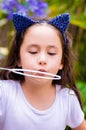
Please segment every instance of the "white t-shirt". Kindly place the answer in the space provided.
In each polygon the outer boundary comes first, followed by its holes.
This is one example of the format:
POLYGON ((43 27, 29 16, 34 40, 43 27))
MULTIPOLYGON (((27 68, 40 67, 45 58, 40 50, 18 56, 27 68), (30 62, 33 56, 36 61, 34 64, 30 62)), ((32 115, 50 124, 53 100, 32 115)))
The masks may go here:
POLYGON ((74 128, 80 125, 84 118, 84 115, 81 109, 78 101, 75 95, 75 93, 67 88, 61 89, 60 86, 56 85, 56 97, 54 102, 50 108, 46 110, 42 111, 36 109, 31 106, 25 97, 22 90, 20 83, 15 81, 9 80, 5 81, 6 80, 0 81, 0 130, 64 130, 67 124, 69 127, 74 128))

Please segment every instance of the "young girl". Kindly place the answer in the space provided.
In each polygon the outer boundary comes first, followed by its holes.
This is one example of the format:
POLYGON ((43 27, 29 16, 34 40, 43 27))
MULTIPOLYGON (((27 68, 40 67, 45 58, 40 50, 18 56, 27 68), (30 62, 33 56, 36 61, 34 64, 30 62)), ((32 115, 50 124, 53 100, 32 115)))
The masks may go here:
POLYGON ((1 70, 0 75, 0 130, 64 130, 68 126, 74 130, 86 130, 86 124, 84 119, 84 115, 81 108, 81 102, 78 90, 75 84, 73 76, 73 57, 71 49, 72 40, 68 32, 66 31, 69 23, 69 14, 65 13, 58 16, 50 20, 39 20, 35 21, 25 16, 18 14, 13 14, 13 20, 14 26, 16 30, 16 34, 11 47, 7 60, 5 67, 0 69, 4 69, 6 70, 1 70), (52 74, 52 78, 48 75, 49 73, 52 74), (11 69, 16 69, 15 71, 11 71, 11 69), (29 70, 34 70, 30 73, 29 70))

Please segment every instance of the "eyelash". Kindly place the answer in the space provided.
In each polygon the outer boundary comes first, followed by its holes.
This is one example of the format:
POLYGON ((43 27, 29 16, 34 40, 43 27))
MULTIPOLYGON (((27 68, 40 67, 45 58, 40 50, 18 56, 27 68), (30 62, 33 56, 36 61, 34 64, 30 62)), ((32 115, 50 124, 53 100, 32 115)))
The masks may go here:
POLYGON ((52 56, 56 55, 56 53, 47 53, 52 56))
POLYGON ((38 52, 34 51, 32 52, 28 52, 31 54, 36 54, 38 52))
MULTIPOLYGON (((30 54, 37 54, 39 52, 35 51, 31 52, 29 51, 30 54)), ((48 52, 48 54, 52 56, 56 55, 56 53, 52 53, 48 52)))

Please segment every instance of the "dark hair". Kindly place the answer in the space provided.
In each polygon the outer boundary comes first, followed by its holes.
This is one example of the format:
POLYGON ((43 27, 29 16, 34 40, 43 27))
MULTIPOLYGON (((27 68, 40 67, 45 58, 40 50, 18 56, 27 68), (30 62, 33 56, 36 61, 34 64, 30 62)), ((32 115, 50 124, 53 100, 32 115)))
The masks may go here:
MULTIPOLYGON (((66 40, 66 44, 64 44, 64 41, 62 36, 60 32, 56 29, 60 37, 62 42, 63 56, 62 58, 63 68, 62 70, 59 70, 58 74, 61 75, 62 79, 61 77, 61 80, 53 80, 53 84, 60 84, 62 88, 67 87, 68 87, 73 90, 74 90, 77 96, 81 106, 82 106, 82 105, 79 92, 75 84, 73 71, 73 67, 74 59, 75 59, 72 51, 72 39, 71 35, 67 32, 65 34, 66 40)), ((20 48, 24 38, 25 32, 26 34, 27 29, 25 30, 19 34, 17 33, 16 33, 12 43, 12 46, 11 46, 9 54, 6 61, 6 65, 3 67, 8 68, 19 68, 17 64, 20 59, 20 48)), ((24 81, 24 76, 16 74, 12 72, 6 71, 5 72, 4 70, 0 72, 0 79, 5 80, 11 79, 13 80, 24 81)))

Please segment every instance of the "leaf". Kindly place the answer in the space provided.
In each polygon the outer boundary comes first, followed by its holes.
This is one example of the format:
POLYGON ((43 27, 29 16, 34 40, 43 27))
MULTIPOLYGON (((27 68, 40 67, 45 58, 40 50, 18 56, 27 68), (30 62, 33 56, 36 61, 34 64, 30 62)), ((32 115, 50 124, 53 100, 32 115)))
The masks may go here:
POLYGON ((80 20, 73 19, 72 21, 71 19, 71 24, 78 26, 84 29, 86 29, 86 21, 82 20, 84 21, 80 20))

